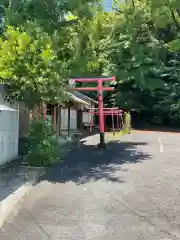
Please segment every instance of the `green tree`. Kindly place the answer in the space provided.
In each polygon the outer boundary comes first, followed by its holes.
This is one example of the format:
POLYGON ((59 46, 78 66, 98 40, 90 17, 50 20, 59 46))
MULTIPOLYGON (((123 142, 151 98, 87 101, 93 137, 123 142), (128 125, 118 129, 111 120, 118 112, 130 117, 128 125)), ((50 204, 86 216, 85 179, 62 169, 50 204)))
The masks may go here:
POLYGON ((96 3, 96 0, 66 0, 17 0, 1 0, 0 2, 2 7, 4 8, 4 13, 5 21, 6 25, 10 25, 17 26, 24 24, 28 21, 35 21, 39 25, 46 31, 51 33, 55 30, 59 30, 59 28, 74 23, 74 20, 67 21, 65 17, 68 13, 72 13, 77 15, 80 19, 84 17, 92 17, 92 3, 96 3))
POLYGON ((20 29, 16 29, 9 27, 5 33, 4 38, 0 38, 0 77, 2 82, 8 85, 9 95, 8 95, 10 99, 18 99, 23 101, 31 107, 36 104, 42 101, 51 102, 55 101, 59 101, 63 98, 64 94, 64 90, 65 86, 64 83, 67 78, 66 73, 66 63, 59 61, 53 46, 51 38, 46 34, 41 31, 41 29, 36 29, 35 33, 31 35, 24 31, 20 29))
POLYGON ((107 48, 109 64, 107 70, 108 74, 117 76, 116 92, 113 98, 109 95, 108 100, 110 104, 117 104, 121 107, 132 108, 143 113, 145 113, 163 120, 168 118, 175 122, 179 121, 179 89, 179 85, 180 81, 179 76, 179 27, 180 23, 179 4, 177 0, 146 1, 134 0, 119 4, 114 15, 111 26, 111 31, 107 37, 107 48))
POLYGON ((8 85, 9 95, 9 99, 19 99, 24 101, 29 105, 33 105, 41 101, 59 101, 64 98, 64 92, 67 82, 68 77, 78 75, 80 67, 82 73, 84 59, 83 54, 86 48, 83 45, 82 28, 86 29, 86 24, 93 16, 93 12, 94 6, 90 5, 96 0, 86 1, 82 0, 75 1, 55 0, 51 1, 47 0, 43 1, 37 0, 20 0, 10 1, 2 0, 1 4, 4 9, 4 18, 5 20, 4 31, 8 23, 14 27, 9 28, 4 34, 1 39, 0 48, 1 53, 0 70, 1 81, 8 85))

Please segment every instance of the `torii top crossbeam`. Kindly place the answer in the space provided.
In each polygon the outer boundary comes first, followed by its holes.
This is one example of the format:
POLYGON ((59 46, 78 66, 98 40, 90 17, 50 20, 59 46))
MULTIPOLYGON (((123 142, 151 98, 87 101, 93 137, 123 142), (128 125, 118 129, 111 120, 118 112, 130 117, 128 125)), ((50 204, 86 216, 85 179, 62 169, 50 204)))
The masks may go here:
POLYGON ((106 77, 92 78, 75 78, 71 79, 72 81, 79 82, 87 83, 91 82, 95 82, 99 81, 99 80, 104 82, 105 81, 115 81, 116 80, 115 76, 111 77, 106 77))
MULTIPOLYGON (((113 107, 115 108, 103 108, 103 110, 119 110, 118 107, 113 107)), ((89 110, 98 110, 100 108, 89 108, 89 110)), ((122 111, 122 110, 121 109, 121 111, 122 111)))
MULTIPOLYGON (((103 115, 104 117, 109 116, 113 117, 112 118, 112 126, 113 134, 115 134, 114 129, 115 129, 114 124, 114 118, 116 115, 117 120, 115 121, 118 123, 116 123, 118 131, 120 130, 120 119, 122 116, 123 111, 121 109, 115 108, 104 108, 103 111, 103 115)), ((99 111, 96 111, 99 109, 95 108, 89 109, 89 112, 88 112, 91 116, 98 115, 99 115, 99 111)), ((92 132, 92 121, 90 121, 90 132, 92 132)))
MULTIPOLYGON (((122 111, 120 110, 115 110, 117 111, 111 110, 113 111, 105 111, 104 110, 103 115, 107 115, 105 116, 110 115, 122 115, 122 111)), ((96 115, 99 115, 99 112, 97 111, 89 111, 88 113, 94 115, 92 114, 96 115)))
MULTIPOLYGON (((123 110, 122 112, 122 110, 117 108, 117 107, 113 108, 103 108, 103 115, 107 115, 105 116, 110 115, 122 115, 123 110)), ((98 110, 97 112, 98 108, 89 108, 89 114, 99 115, 99 111, 98 110)))

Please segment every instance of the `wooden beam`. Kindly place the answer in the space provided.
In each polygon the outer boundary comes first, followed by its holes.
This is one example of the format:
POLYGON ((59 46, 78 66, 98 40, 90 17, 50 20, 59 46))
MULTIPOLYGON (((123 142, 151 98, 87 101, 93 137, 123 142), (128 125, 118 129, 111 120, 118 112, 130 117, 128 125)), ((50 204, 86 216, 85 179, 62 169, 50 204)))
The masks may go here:
POLYGON ((70 137, 70 129, 71 131, 70 126, 71 128, 70 123, 71 109, 70 103, 68 106, 68 137, 70 137))

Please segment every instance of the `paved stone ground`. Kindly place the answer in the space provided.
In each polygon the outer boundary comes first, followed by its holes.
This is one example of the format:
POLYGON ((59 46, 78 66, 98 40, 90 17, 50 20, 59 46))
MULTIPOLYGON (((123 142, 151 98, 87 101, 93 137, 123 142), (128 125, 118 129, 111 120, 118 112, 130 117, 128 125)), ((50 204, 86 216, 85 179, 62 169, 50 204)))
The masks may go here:
POLYGON ((121 139, 121 143, 115 142, 110 144, 106 153, 100 152, 91 145, 97 143, 97 136, 87 138, 86 146, 78 150, 72 150, 69 154, 66 164, 61 165, 57 165, 46 174, 38 185, 34 187, 28 196, 23 200, 19 206, 19 212, 10 218, 0 233, 0 239, 5 240, 46 240, 50 239, 55 240, 114 240, 118 239, 123 240, 175 240, 180 239, 180 152, 179 144, 180 140, 180 134, 160 133, 156 132, 152 133, 145 133, 137 132, 130 135, 126 135, 121 139))
POLYGON ((4 166, 0 167, 0 230, 3 225, 5 221, 14 208, 24 195, 25 196, 37 180, 43 171, 43 169, 32 168, 24 167, 21 166, 21 161, 17 160, 16 160, 12 162, 11 163, 4 166))
POLYGON ((22 186, 27 184, 31 184, 36 177, 37 173, 37 169, 22 167, 20 162, 14 162, 4 167, 1 167, 0 170, 0 203, 1 205, 1 201, 5 200, 8 196, 12 194, 22 186))

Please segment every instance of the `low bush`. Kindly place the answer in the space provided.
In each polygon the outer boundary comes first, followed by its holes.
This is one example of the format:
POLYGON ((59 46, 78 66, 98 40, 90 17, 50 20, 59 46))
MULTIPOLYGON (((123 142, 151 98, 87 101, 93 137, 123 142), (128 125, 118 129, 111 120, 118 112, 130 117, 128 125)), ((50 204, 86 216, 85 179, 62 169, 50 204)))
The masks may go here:
POLYGON ((30 166, 43 167, 49 166, 55 163, 60 161, 59 154, 59 145, 54 131, 51 124, 46 122, 42 120, 33 120, 31 124, 30 130, 26 137, 24 138, 23 149, 24 154, 23 157, 23 163, 30 166))
POLYGON ((124 121, 123 132, 126 133, 130 133, 131 131, 131 116, 129 112, 125 112, 124 115, 124 121))

